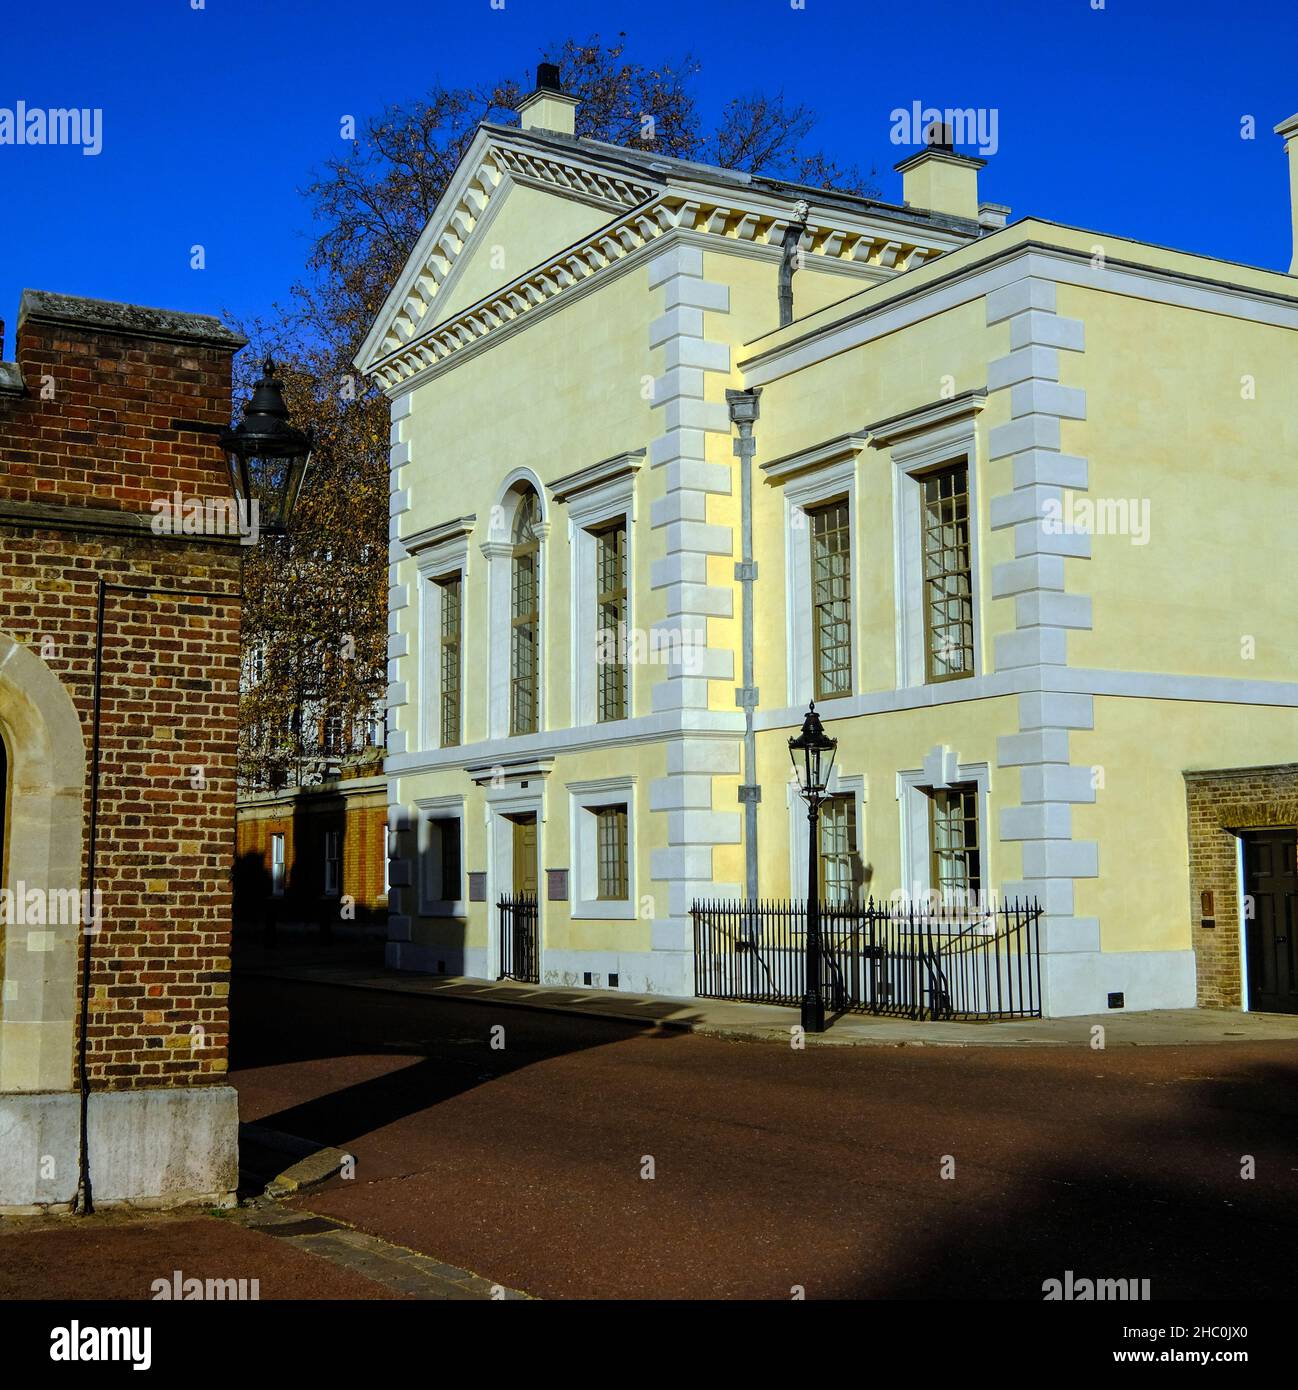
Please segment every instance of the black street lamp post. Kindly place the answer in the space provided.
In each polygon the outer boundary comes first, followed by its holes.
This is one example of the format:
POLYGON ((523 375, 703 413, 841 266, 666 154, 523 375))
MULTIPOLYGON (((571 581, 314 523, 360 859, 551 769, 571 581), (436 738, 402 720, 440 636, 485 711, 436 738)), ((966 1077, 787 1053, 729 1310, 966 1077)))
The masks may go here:
POLYGON ((307 470, 313 441, 311 431, 293 428, 272 357, 264 358, 261 380, 257 383, 239 424, 222 432, 219 443, 228 456, 232 489, 241 512, 240 522, 246 528, 250 525, 255 505, 260 529, 271 536, 285 536, 307 470))
POLYGON ((800 791, 808 806, 809 837, 808 842, 808 881, 806 933, 805 986, 801 1007, 801 1024, 805 1032, 823 1032, 825 1028, 824 1000, 821 985, 821 950, 818 837, 820 806, 825 797, 838 742, 825 734, 812 700, 799 736, 789 740, 789 749, 800 791), (828 752, 828 764, 822 761, 828 752))

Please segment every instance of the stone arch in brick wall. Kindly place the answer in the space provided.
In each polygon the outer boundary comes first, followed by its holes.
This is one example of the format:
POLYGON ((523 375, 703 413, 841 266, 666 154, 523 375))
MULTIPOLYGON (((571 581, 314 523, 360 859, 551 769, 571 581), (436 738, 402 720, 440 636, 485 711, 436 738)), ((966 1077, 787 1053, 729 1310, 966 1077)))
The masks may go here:
POLYGON ((5 912, 0 928, 0 1091, 63 1091, 72 1085, 78 932, 82 918, 81 877, 86 757, 81 722, 66 688, 39 655, 0 632, 0 736, 5 742, 7 774, 3 880, 5 912))

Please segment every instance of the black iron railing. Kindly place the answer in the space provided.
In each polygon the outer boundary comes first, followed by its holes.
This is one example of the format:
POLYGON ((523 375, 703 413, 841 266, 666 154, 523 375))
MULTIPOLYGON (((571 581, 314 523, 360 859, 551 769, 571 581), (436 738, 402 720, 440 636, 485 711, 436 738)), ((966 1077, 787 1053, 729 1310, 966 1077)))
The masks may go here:
POLYGON ((499 978, 534 983, 539 982, 538 924, 538 905, 536 896, 527 894, 501 895, 498 903, 499 919, 499 978))
MULTIPOLYGON (((821 905, 822 986, 827 1007, 838 1012, 859 1012, 922 1019, 1003 1019, 1041 1016, 1040 943, 1040 905, 1018 900, 975 912, 963 907, 869 902, 862 906, 821 905)), ((798 1006, 804 991, 806 951, 806 910, 801 901, 762 900, 752 903, 737 900, 693 903, 696 993, 702 997, 798 1006)))

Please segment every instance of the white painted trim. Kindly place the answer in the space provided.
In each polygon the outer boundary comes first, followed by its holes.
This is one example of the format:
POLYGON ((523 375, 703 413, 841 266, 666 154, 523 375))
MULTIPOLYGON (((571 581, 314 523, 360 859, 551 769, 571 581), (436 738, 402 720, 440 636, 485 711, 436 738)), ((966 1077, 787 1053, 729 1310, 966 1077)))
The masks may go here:
MULTIPOLYGON (((1034 692, 1171 700, 1298 709, 1298 683, 1061 667, 1025 667, 987 673, 962 680, 855 695, 834 709, 836 720, 1034 692)), ((757 731, 800 726, 806 710, 796 706, 768 707, 758 711, 754 720, 757 731)))
POLYGON ((415 712, 415 750, 422 751, 441 747, 440 699, 441 695, 441 630, 443 595, 442 581, 455 576, 460 580, 461 665, 460 726, 462 737, 464 729, 467 644, 471 626, 468 577, 469 571, 468 534, 416 556, 417 594, 417 639, 420 649, 417 677, 419 688, 415 712))
POLYGON ((429 527, 405 537, 400 543, 406 553, 401 557, 412 556, 422 559, 426 552, 439 550, 462 540, 466 548, 476 523, 476 515, 471 514, 429 527))
MULTIPOLYGON (((806 802, 791 779, 784 783, 789 820, 788 846, 791 898, 804 900, 808 881, 808 819, 806 802)), ((856 851, 862 870, 860 893, 862 899, 868 896, 871 867, 868 856, 866 808, 868 797, 866 776, 862 773, 841 774, 837 762, 831 771, 826 793, 831 796, 853 796, 855 802, 857 839, 856 851)))
POLYGON ((843 702, 861 689, 860 592, 861 576, 858 535, 860 529, 857 502, 857 449, 837 452, 835 463, 822 465, 804 477, 789 480, 783 484, 785 554, 786 699, 791 706, 804 706, 812 697, 814 684, 812 631, 811 626, 810 530, 806 515, 807 510, 834 497, 845 494, 849 509, 849 624, 851 651, 851 693, 822 701, 825 717, 835 717, 843 702), (794 526, 797 514, 802 513, 802 525, 794 526))
POLYGON ((1298 303, 1242 286, 1210 285, 1188 276, 1153 266, 1120 266, 1110 260, 1105 271, 1097 270, 1083 254, 1028 241, 989 267, 985 258, 996 254, 995 239, 1021 229, 1022 224, 978 243, 986 254, 970 267, 948 273, 912 290, 902 280, 889 287, 893 293, 881 296, 847 316, 786 344, 761 351, 737 364, 746 388, 763 385, 982 297, 1026 276, 1039 276, 1045 279, 1298 330, 1298 303))
MULTIPOLYGON (((492 738, 450 749, 390 756, 384 763, 388 774, 408 775, 441 769, 507 763, 528 756, 552 756, 560 753, 620 747, 681 737, 699 738, 742 739, 744 728, 743 713, 671 707, 616 723, 546 730, 537 734, 492 738)), ((783 722, 801 724, 805 711, 800 711, 783 722)))
POLYGON ((545 953, 545 932, 546 900, 544 866, 546 858, 545 831, 546 812, 545 783, 536 791, 521 792, 517 786, 485 789, 483 807, 484 822, 487 833, 487 978, 499 978, 499 933, 497 929, 497 903, 502 894, 512 892, 512 824, 507 818, 512 814, 534 813, 536 818, 537 943, 538 971, 540 975, 545 953))
POLYGON ((515 513, 526 488, 535 490, 542 519, 538 526, 537 574, 538 624, 536 687, 538 732, 545 729, 548 716, 547 683, 548 679, 547 640, 549 621, 549 554, 548 537, 551 524, 545 488, 531 468, 517 467, 509 473, 497 491, 499 501, 493 506, 488 525, 488 539, 480 547, 488 563, 488 637, 487 690, 488 730, 491 740, 510 740, 511 712, 512 629, 511 618, 513 527, 515 513))
POLYGON ((599 507, 603 502, 592 503, 588 495, 598 488, 599 495, 615 489, 617 495, 625 494, 628 502, 634 497, 635 475, 643 465, 647 451, 643 448, 610 457, 560 478, 549 484, 548 488, 557 503, 567 504, 574 515, 578 508, 599 507))
POLYGON ((864 433, 856 432, 825 441, 806 449, 760 464, 759 468, 771 483, 783 482, 802 472, 838 464, 845 459, 855 460, 868 442, 864 433))
POLYGON ((466 798, 462 794, 415 798, 416 866, 414 882, 417 915, 422 917, 467 918, 467 875, 464 826, 466 798), (432 891, 431 880, 435 870, 440 877, 441 861, 433 852, 437 849, 430 826, 436 821, 453 821, 459 824, 461 886, 466 896, 456 900, 442 899, 432 891))
MULTIPOLYGON (((571 609, 570 628, 571 723, 575 726, 598 725, 598 677, 595 661, 596 650, 597 552, 595 530, 621 518, 625 523, 626 543, 625 553, 627 594, 625 630, 629 638, 636 624, 636 475, 633 469, 614 476, 611 480, 578 495, 569 495, 568 505, 571 609)), ((627 719, 635 717, 635 667, 627 662, 627 719)))
MULTIPOLYGON (((939 788, 929 772, 921 769, 897 772, 897 795, 900 817, 900 844, 899 885, 903 892, 915 898, 931 891, 931 857, 929 803, 927 792, 939 788)), ((990 767, 987 762, 957 763, 955 778, 939 785, 973 782, 977 787, 981 890, 984 894, 999 881, 991 871, 992 847, 989 806, 991 785, 990 767)))
POLYGON ((1139 698, 1177 700, 1290 708, 1298 706, 1298 683, 1241 678, 1077 668, 1047 668, 1038 674, 1042 690, 1139 698))
POLYGON ((1244 1012, 1250 1012, 1247 943, 1246 895, 1247 891, 1244 852, 1244 841, 1242 836, 1236 836, 1235 855, 1236 860, 1237 888, 1238 944, 1240 975, 1240 1009, 1244 1012))
POLYGON ((954 684, 958 682, 928 682, 926 677, 921 542, 921 474, 933 468, 963 461, 966 468, 969 521, 974 673, 965 681, 982 675, 986 669, 982 649, 982 577, 980 569, 980 498, 976 418, 986 401, 981 397, 970 397, 959 410, 943 411, 934 406, 925 407, 878 436, 882 447, 886 447, 893 464, 893 510, 894 616, 896 676, 897 687, 954 684), (917 422, 927 419, 933 422, 925 428, 917 422))
POLYGON ((570 821, 570 915, 575 920, 593 919, 634 920, 637 915, 637 816, 635 775, 568 784, 570 821), (611 900, 598 898, 598 865, 594 817, 586 813, 600 807, 625 804, 627 812, 627 896, 623 899, 611 900))
POLYGON ((529 487, 536 492, 542 523, 552 523, 552 512, 547 488, 535 471, 528 466, 519 466, 510 470, 496 490, 497 500, 487 524, 487 540, 512 544, 513 517, 518 505, 518 499, 508 500, 511 493, 517 491, 520 495, 524 489, 529 487))

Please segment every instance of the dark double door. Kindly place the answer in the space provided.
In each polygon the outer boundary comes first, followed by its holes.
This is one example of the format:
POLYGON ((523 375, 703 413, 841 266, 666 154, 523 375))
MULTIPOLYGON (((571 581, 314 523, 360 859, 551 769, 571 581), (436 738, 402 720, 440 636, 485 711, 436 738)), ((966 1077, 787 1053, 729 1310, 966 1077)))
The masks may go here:
POLYGON ((1245 917, 1248 1002, 1251 1011, 1298 1013, 1298 944, 1295 940, 1295 930, 1298 925, 1298 837, 1293 829, 1282 831, 1248 832, 1243 837, 1245 889, 1252 901, 1252 914, 1245 917))

